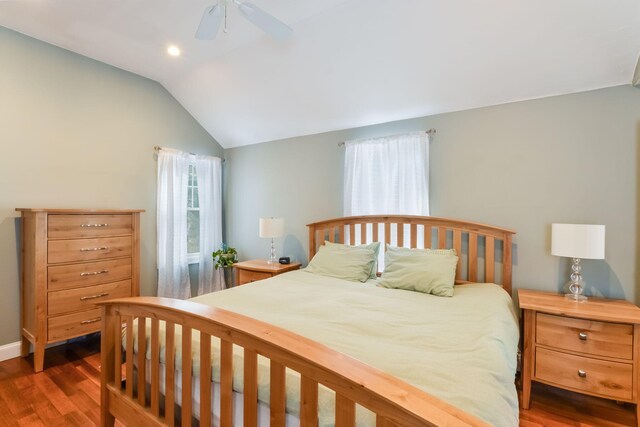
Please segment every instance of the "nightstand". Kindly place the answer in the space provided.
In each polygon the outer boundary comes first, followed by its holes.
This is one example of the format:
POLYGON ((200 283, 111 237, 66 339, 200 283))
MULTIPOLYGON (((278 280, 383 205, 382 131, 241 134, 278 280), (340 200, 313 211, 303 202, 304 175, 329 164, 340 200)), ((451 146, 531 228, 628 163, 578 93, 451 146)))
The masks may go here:
POLYGON ((301 267, 301 263, 293 262, 289 264, 269 263, 265 260, 251 260, 249 261, 239 262, 233 265, 236 273, 236 284, 241 285, 268 278, 290 271, 297 270, 301 267))
MULTIPOLYGON (((565 299, 564 295, 520 289, 518 295, 520 307, 523 311, 524 331, 523 344, 522 405, 525 410, 530 408, 531 381, 536 381, 572 391, 618 401, 639 404, 640 328, 640 308, 627 301, 590 297, 587 302, 579 303, 565 299)), ((640 414, 637 405, 636 414, 640 414)))

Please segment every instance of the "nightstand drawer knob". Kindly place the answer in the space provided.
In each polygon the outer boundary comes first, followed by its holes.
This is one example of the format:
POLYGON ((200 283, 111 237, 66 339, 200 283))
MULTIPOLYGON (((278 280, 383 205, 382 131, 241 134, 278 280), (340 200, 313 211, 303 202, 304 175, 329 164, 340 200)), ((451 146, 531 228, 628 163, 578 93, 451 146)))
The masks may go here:
POLYGON ((587 340, 587 333, 583 332, 580 332, 579 335, 579 339, 582 340, 587 340))
POLYGON ((587 374, 586 371, 582 370, 578 370, 578 376, 582 378, 586 378, 587 374))

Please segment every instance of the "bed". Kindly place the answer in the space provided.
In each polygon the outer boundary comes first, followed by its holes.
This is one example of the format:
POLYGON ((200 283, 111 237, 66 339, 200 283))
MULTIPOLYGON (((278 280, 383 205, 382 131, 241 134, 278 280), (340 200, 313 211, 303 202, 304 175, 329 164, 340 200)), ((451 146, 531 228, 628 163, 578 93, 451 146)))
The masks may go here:
POLYGON ((355 283, 301 271, 291 272, 249 285, 184 301, 147 297, 113 300, 103 304, 101 424, 112 425, 115 417, 130 425, 191 425, 193 420, 201 425, 339 425, 518 425, 518 409, 514 381, 518 330, 511 300, 511 230, 462 221, 425 217, 378 216, 341 218, 309 224, 310 259, 325 241, 352 244, 379 240, 396 246, 454 248, 460 256, 456 272, 455 296, 448 298, 376 286, 376 280, 355 283), (120 328, 126 324, 124 339, 120 328))

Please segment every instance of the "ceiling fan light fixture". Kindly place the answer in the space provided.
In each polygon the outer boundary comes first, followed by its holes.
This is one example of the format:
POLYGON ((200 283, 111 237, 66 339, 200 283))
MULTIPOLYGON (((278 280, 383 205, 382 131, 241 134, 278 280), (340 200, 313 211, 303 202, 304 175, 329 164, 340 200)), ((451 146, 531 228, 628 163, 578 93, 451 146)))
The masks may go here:
MULTIPOLYGON (((232 0, 237 5, 241 15, 273 38, 279 41, 285 41, 290 37, 293 31, 291 28, 268 13, 251 3, 237 0, 232 0)), ((195 36, 199 40, 213 40, 216 36, 223 20, 225 20, 225 33, 226 31, 226 19, 227 5, 232 2, 229 0, 219 0, 217 4, 207 7, 203 14, 195 36)))
POLYGON ((248 2, 237 2, 240 14, 273 38, 279 41, 285 41, 290 37, 293 31, 290 27, 253 4, 248 2))
POLYGON ((224 1, 222 4, 219 3, 206 8, 203 14, 199 25, 195 35, 195 38, 199 40, 212 40, 216 37, 226 12, 226 5, 224 1))

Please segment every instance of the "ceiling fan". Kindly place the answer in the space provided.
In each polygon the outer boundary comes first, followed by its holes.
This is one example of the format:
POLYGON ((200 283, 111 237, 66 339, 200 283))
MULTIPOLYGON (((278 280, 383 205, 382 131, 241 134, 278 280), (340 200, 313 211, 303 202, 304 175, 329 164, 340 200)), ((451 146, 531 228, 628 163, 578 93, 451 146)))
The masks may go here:
POLYGON ((289 38, 293 30, 288 26, 268 13, 251 3, 237 0, 220 0, 214 5, 210 6, 205 9, 195 36, 199 40, 213 40, 216 36, 221 25, 224 19, 224 32, 227 32, 226 25, 226 21, 228 5, 232 3, 236 4, 241 15, 275 39, 279 41, 283 41, 289 38))

